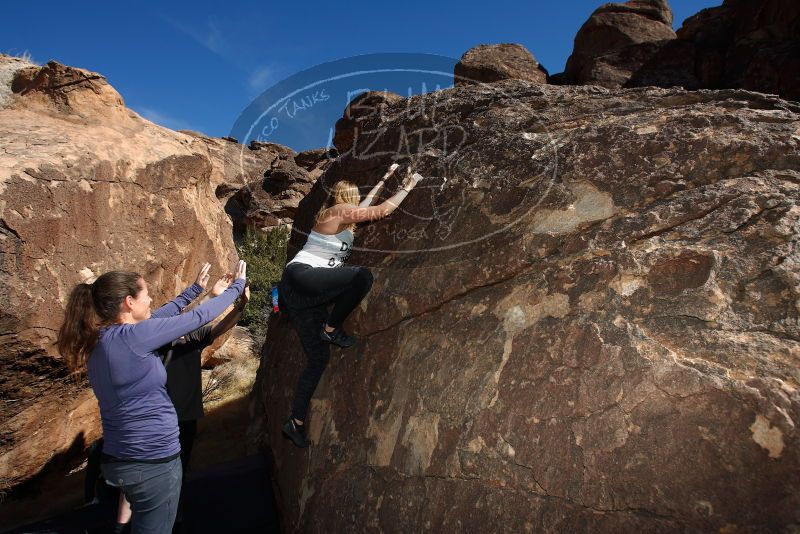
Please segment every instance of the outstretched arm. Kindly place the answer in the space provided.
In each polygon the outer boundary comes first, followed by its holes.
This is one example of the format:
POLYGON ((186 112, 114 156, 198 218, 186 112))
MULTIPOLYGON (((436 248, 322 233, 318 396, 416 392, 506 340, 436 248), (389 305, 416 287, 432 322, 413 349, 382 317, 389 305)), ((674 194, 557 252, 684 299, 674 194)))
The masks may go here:
POLYGON ((190 311, 175 317, 150 319, 131 325, 125 325, 124 336, 125 341, 134 352, 141 354, 146 354, 206 324, 221 314, 227 307, 231 305, 244 289, 246 274, 246 263, 239 260, 236 271, 236 281, 220 295, 190 311))
POLYGON ((423 177, 417 173, 415 173, 404 180, 403 187, 399 190, 391 197, 377 206, 363 207, 352 205, 341 205, 330 208, 330 217, 336 217, 339 224, 357 223, 376 220, 387 216, 393 212, 399 206, 409 193, 423 177))
POLYGON ((371 206, 375 196, 377 196, 384 185, 385 180, 392 175, 395 170, 400 166, 395 163, 390 166, 387 172, 378 182, 359 205, 359 207, 367 207, 371 206))
POLYGON ((202 266, 193 285, 188 287, 174 299, 151 313, 151 318, 164 318, 176 316, 181 313, 186 306, 187 306, 203 292, 209 279, 209 270, 212 264, 205 262, 202 266))
POLYGON ((179 315, 182 311, 187 306, 203 292, 203 288, 196 283, 186 289, 174 299, 151 313, 151 318, 167 318, 179 315))
POLYGON ((233 273, 226 273, 218 279, 212 287, 210 291, 207 293, 200 299, 199 304, 203 304, 212 298, 220 295, 231 285, 234 280, 234 276, 233 273))
POLYGON ((209 334, 209 340, 212 341, 234 327, 238 322, 250 298, 250 290, 248 285, 246 285, 244 290, 238 301, 232 310, 220 321, 214 326, 209 334))
POLYGON ((374 200, 374 197, 377 196, 384 185, 384 181, 382 178, 373 188, 364 199, 360 202, 359 207, 367 207, 371 205, 374 200))

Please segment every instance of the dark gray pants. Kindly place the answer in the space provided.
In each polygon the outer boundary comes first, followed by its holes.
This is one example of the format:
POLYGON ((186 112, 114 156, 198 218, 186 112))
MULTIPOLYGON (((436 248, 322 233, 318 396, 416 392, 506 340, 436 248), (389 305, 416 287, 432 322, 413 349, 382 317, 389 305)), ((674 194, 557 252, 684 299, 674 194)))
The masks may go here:
POLYGON ((300 421, 306 421, 310 401, 330 358, 330 345, 326 342, 321 340, 319 333, 327 315, 325 304, 314 307, 297 310, 291 310, 290 315, 307 358, 307 363, 298 380, 292 407, 292 417, 300 421))
MULTIPOLYGON (((285 278, 295 293, 304 297, 299 299, 290 297, 289 306, 295 308, 304 308, 312 305, 304 306, 302 301, 318 299, 317 304, 332 302, 333 307, 325 321, 329 327, 338 328, 349 314, 355 309, 370 290, 374 279, 371 272, 368 268, 360 266, 342 266, 334 268, 314 267, 301 263, 289 264, 285 269, 285 278)), ((321 323, 316 329, 322 330, 321 323)))
POLYGON ((280 290, 283 294, 288 314, 296 329, 302 346, 307 357, 307 363, 298 380, 292 407, 292 417, 300 421, 306 421, 310 401, 328 363, 330 352, 330 345, 319 337, 324 324, 336 328, 340 327, 345 318, 355 309, 371 289, 373 282, 373 275, 367 267, 353 266, 342 266, 333 268, 313 267, 300 263, 286 265, 280 290), (329 313, 326 306, 333 303, 333 308, 329 313))
POLYGON ((107 484, 120 487, 131 506, 132 516, 131 534, 167 534, 171 533, 176 516, 181 487, 182 473, 180 456, 164 463, 120 462, 105 463, 100 467, 107 484))

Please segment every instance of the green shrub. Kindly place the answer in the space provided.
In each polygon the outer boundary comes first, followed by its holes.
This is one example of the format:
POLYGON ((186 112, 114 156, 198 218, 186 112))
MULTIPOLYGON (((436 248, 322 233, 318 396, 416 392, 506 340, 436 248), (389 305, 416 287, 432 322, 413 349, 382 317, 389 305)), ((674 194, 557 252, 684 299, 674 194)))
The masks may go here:
POLYGON ((248 231, 242 241, 236 246, 240 259, 247 261, 247 275, 250 282, 251 299, 243 314, 239 324, 247 328, 259 339, 266 334, 267 321, 272 310, 271 293, 271 288, 280 281, 286 258, 286 251, 290 233, 288 227, 282 226, 265 232, 257 231, 248 231))

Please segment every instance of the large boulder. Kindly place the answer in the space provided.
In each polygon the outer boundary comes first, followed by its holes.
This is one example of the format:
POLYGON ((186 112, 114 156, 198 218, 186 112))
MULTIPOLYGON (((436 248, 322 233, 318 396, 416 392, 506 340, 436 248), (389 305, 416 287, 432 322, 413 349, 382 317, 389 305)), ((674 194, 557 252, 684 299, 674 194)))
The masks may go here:
POLYGON ((265 171, 263 177, 248 183, 234 194, 226 205, 226 210, 233 220, 234 226, 234 235, 241 236, 248 230, 265 231, 281 226, 291 226, 299 203, 310 190, 314 183, 335 158, 334 152, 324 148, 320 148, 297 153, 285 153, 276 158, 265 171))
POLYGON ((137 270, 148 280, 155 303, 166 301, 191 282, 203 260, 213 263, 212 275, 228 271, 236 258, 231 223, 222 206, 237 190, 261 176, 280 151, 268 149, 254 151, 237 144, 197 134, 178 133, 149 122, 130 110, 102 75, 52 62, 40 67, 18 58, 0 56, 0 261, 3 274, 0 284, 0 405, 0 493, 5 493, 35 476, 74 468, 86 446, 101 435, 96 403, 84 380, 71 378, 54 345, 68 295, 73 285, 110 269, 137 270))
MULTIPOLYGON (((309 426, 311 449, 299 450, 280 434, 305 357, 291 325, 273 318, 254 394, 253 431, 272 452, 282 523, 295 532, 459 532, 576 532, 789 531, 800 523, 800 274, 800 106, 771 96, 739 90, 689 92, 679 89, 607 90, 599 87, 536 85, 510 80, 416 96, 383 116, 380 139, 363 133, 377 155, 392 148, 410 127, 463 132, 463 142, 446 148, 441 136, 414 137, 406 156, 389 153, 373 160, 346 155, 330 167, 299 206, 292 246, 300 246, 331 185, 345 178, 367 188, 391 162, 412 163, 427 178, 391 217, 359 228, 350 263, 370 266, 376 278, 371 292, 344 326, 361 339, 356 348, 334 352, 313 400, 309 426), (429 112, 420 120, 416 106, 429 112)), ((386 184, 390 192, 399 185, 400 174, 386 184)))
POLYGON ((517 79, 542 84, 547 83, 547 70, 542 67, 530 51, 521 45, 512 43, 481 45, 472 48, 464 53, 454 68, 454 85, 458 86, 479 83, 489 83, 506 79, 517 79))
POLYGON ((679 85, 689 88, 742 88, 760 92, 777 94, 787 99, 800 100, 800 3, 794 0, 770 0, 755 2, 747 0, 726 0, 722 6, 706 9, 687 19, 677 33, 677 40, 666 44, 628 81, 628 86, 660 85, 679 85))
POLYGON ((360 132, 364 129, 364 124, 370 120, 380 119, 386 108, 402 100, 400 95, 387 91, 366 91, 353 98, 346 107, 341 118, 336 122, 334 136, 332 142, 340 155, 351 153, 357 153, 361 147, 358 140, 360 132))
POLYGON ((11 74, 10 91, 26 98, 14 102, 18 106, 32 108, 47 109, 67 115, 76 115, 82 118, 100 118, 125 123, 131 116, 118 92, 100 74, 50 61, 43 67, 21 63, 19 58, 3 56, 3 69, 11 74))
POLYGON ((676 35, 672 28, 672 12, 666 0, 633 0, 623 3, 607 3, 596 9, 575 36, 573 52, 568 59, 564 74, 564 82, 571 84, 592 84, 612 88, 621 87, 666 41, 674 39, 676 35))

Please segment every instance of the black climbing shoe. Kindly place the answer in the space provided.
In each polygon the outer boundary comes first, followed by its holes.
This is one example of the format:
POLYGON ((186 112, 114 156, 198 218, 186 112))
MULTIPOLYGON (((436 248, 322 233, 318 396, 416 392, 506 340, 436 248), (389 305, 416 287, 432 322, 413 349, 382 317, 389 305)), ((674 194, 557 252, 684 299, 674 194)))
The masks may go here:
POLYGON ((291 417, 282 427, 283 434, 290 439, 297 447, 302 448, 308 447, 309 442, 306 436, 306 432, 305 425, 297 425, 291 417))
POLYGON ((324 341, 331 343, 343 348, 348 348, 352 346, 357 342, 357 338, 354 337, 347 334, 341 326, 332 332, 326 332, 324 324, 320 333, 320 338, 324 341))

